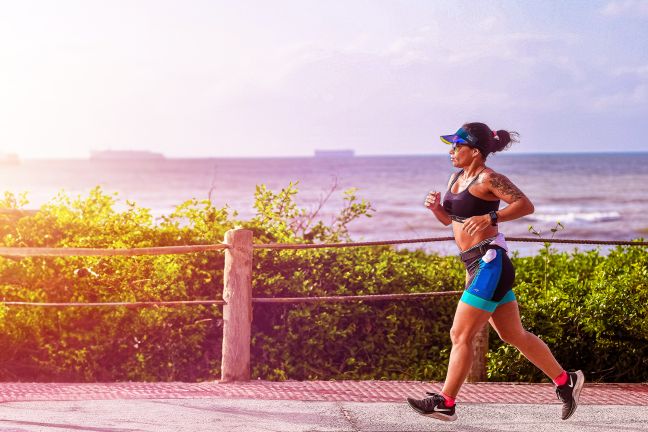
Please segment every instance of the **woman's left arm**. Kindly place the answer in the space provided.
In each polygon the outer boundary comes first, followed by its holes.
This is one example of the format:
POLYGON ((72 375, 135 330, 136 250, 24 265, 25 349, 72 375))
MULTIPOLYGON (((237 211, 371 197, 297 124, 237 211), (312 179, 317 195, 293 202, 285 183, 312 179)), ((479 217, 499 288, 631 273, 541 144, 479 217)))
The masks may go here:
MULTIPOLYGON (((491 193, 501 200, 506 202, 508 205, 502 209, 497 211, 497 219, 498 223, 517 219, 527 215, 533 213, 534 207, 530 200, 505 176, 494 172, 485 175, 482 181, 488 188, 491 193)), ((492 225, 490 215, 485 215, 473 216, 465 221, 462 229, 469 234, 473 235, 478 232, 486 229, 492 225)))
POLYGON ((531 202, 518 187, 513 184, 505 175, 493 172, 485 179, 491 193, 507 203, 508 205, 502 209, 497 211, 498 218, 498 222, 502 222, 514 220, 533 213, 535 208, 531 202))

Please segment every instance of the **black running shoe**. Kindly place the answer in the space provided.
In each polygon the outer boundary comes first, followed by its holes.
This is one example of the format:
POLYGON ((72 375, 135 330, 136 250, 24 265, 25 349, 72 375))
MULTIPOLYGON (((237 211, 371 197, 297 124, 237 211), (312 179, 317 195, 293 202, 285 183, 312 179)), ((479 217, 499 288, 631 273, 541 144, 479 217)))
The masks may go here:
POLYGON ((562 420, 567 420, 575 411, 578 405, 579 397, 585 381, 584 375, 581 370, 568 373, 568 380, 566 384, 556 387, 556 394, 559 400, 563 401, 562 414, 562 420))
POLYGON ((455 406, 449 407, 445 406, 445 399, 440 394, 427 392, 426 393, 429 397, 419 400, 411 398, 407 398, 407 401, 411 408, 422 415, 445 421, 455 421, 457 417, 455 413, 455 406))

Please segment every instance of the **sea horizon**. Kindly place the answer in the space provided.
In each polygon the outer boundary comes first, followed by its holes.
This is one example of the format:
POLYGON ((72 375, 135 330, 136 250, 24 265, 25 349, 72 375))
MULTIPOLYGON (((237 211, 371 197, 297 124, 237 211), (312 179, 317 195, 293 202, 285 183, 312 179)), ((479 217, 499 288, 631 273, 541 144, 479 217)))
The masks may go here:
MULTIPOLYGON (((639 150, 637 151, 579 151, 557 152, 539 152, 507 151, 491 155, 491 158, 511 157, 522 156, 533 156, 580 155, 648 155, 648 150, 639 150)), ((254 160, 263 159, 297 159, 318 158, 314 153, 310 154, 296 155, 285 155, 249 156, 245 155, 235 156, 178 156, 176 155, 168 156, 158 151, 152 150, 143 150, 139 149, 134 151, 148 151, 162 154, 164 159, 173 160, 192 160, 215 159, 250 159, 254 160)), ((446 156, 448 153, 422 153, 400 154, 372 154, 356 153, 352 156, 332 157, 325 157, 328 159, 351 159, 361 157, 379 158, 382 157, 417 157, 446 156)), ((17 155, 21 161, 75 161, 92 160, 90 153, 86 156, 64 157, 23 157, 19 153, 9 152, 17 155)), ((347 149, 318 149, 317 150, 335 151, 347 149)), ((129 150, 113 150, 116 151, 131 151, 129 150)))

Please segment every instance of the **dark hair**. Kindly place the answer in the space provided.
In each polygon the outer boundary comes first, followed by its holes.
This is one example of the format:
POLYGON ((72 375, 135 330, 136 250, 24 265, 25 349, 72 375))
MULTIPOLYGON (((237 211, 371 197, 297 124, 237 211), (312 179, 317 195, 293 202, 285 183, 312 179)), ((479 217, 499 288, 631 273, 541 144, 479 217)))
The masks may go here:
POLYGON ((517 132, 502 130, 498 130, 496 133, 496 138, 494 133, 486 124, 477 122, 463 124, 463 127, 469 131, 471 135, 475 136, 477 139, 477 147, 485 158, 491 153, 499 152, 507 149, 514 143, 519 142, 519 135, 517 132))

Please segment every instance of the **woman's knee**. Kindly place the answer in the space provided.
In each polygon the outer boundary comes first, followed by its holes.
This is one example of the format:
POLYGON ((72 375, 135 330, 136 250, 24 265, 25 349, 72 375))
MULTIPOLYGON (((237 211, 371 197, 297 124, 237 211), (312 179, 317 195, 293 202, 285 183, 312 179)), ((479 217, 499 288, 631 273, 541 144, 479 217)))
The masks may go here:
POLYGON ((469 344, 472 343, 472 339, 474 338, 474 333, 468 330, 470 329, 460 328, 453 326, 450 331, 450 337, 453 345, 469 344))

